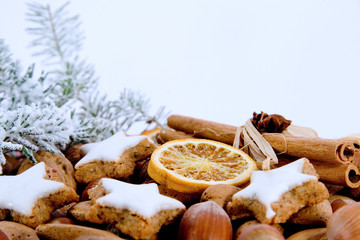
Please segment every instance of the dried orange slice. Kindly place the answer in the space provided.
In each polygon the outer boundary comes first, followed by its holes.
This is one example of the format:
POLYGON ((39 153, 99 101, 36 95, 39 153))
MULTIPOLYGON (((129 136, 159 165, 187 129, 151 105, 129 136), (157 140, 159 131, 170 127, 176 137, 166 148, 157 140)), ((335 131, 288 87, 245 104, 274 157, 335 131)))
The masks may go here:
POLYGON ((203 191, 208 187, 217 184, 223 184, 240 185, 250 179, 251 172, 256 169, 256 162, 241 150, 233 147, 226 144, 210 140, 198 139, 181 139, 167 142, 159 147, 153 152, 148 168, 148 174, 157 182, 165 185, 169 188, 180 192, 193 193, 198 193, 203 191))

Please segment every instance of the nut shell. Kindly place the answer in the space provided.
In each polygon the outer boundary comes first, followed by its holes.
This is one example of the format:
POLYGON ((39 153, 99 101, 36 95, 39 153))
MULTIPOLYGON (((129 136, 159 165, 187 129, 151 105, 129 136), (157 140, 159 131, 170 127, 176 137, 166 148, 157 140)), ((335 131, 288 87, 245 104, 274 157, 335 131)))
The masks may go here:
POLYGON ((10 238, 8 238, 7 234, 0 229, 0 239, 3 240, 10 240, 10 238))
POLYGON ((334 212, 341 208, 342 207, 347 205, 347 204, 344 200, 340 199, 338 199, 334 200, 331 204, 332 210, 334 212))
POLYGON ((96 183, 97 185, 98 183, 103 177, 99 177, 101 178, 97 178, 89 182, 88 184, 83 191, 81 195, 80 201, 81 199, 81 201, 85 201, 89 200, 88 190, 94 187, 95 187, 96 183))
MULTIPOLYGON (((250 220, 245 222, 239 226, 235 233, 237 237, 238 236, 243 232, 243 231, 251 226, 257 225, 262 223, 257 220, 250 220)), ((269 225, 275 228, 281 233, 285 232, 284 231, 283 227, 279 224, 271 224, 269 225)))
POLYGON ((218 184, 208 187, 202 194, 200 200, 202 202, 206 201, 211 200, 218 204, 220 207, 225 208, 227 204, 235 193, 241 190, 241 188, 232 185, 226 184, 218 184))
POLYGON ((59 224, 53 223, 55 224, 46 224, 40 225, 35 229, 40 239, 46 239, 69 240, 69 239, 76 240, 86 240, 84 239, 91 240, 125 240, 107 231, 93 228, 76 225, 70 224, 59 224))
POLYGON ((208 201, 206 202, 198 203, 191 206, 185 213, 182 218, 179 226, 178 235, 178 240, 205 240, 209 239, 216 240, 231 240, 232 238, 233 232, 230 218, 223 209, 219 205, 212 201, 208 201))
POLYGON ((287 240, 328 240, 327 236, 326 235, 326 228, 315 228, 313 229, 307 229, 296 233, 290 236, 287 240))
POLYGON ((81 150, 81 146, 84 144, 76 144, 69 148, 65 154, 65 157, 74 165, 85 156, 85 153, 81 150))
POLYGON ((327 235, 329 240, 342 239, 340 240, 360 239, 360 223, 359 225, 360 217, 360 203, 353 203, 342 207, 335 212, 330 218, 327 224, 327 235))
POLYGON ((236 240, 285 240, 285 239, 281 232, 275 228, 267 224, 255 224, 257 225, 253 225, 246 228, 237 236, 236 240))
POLYGON ((4 166, 3 167, 3 173, 6 175, 12 175, 16 174, 17 171, 21 164, 24 159, 18 158, 13 157, 8 155, 5 155, 6 161, 4 166))
POLYGON ((330 203, 334 202, 336 199, 340 199, 347 203, 348 204, 357 202, 355 200, 351 198, 346 196, 340 195, 334 194, 336 195, 331 195, 329 198, 330 203))
POLYGON ((19 223, 8 221, 0 221, 0 239, 3 240, 13 240, 18 239, 35 240, 39 240, 39 238, 34 230, 34 229, 19 223))
POLYGON ((293 215, 291 217, 288 221, 288 223, 300 224, 305 225, 311 225, 325 227, 328 220, 331 216, 333 212, 332 207, 329 201, 327 200, 322 201, 322 202, 308 206, 307 206, 303 208, 293 215))

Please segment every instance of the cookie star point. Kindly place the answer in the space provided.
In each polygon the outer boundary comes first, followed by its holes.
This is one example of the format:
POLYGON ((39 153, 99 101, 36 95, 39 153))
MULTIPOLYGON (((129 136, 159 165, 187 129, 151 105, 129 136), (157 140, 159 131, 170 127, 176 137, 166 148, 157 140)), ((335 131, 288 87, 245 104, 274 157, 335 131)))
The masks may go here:
POLYGON ((158 188, 158 187, 155 183, 143 184, 132 184, 108 178, 103 178, 101 181, 102 186, 108 194, 96 200, 96 202, 103 206, 106 206, 118 208, 126 208, 137 213, 146 217, 151 217, 162 210, 166 210, 178 208, 185 208, 184 204, 177 200, 160 194, 158 188))
POLYGON ((266 217, 269 218, 273 217, 276 214, 271 207, 271 203, 278 201, 282 194, 288 191, 294 187, 301 185, 306 182, 312 180, 316 180, 318 179, 314 176, 302 173, 303 168, 305 161, 305 157, 298 160, 278 168, 272 170, 262 171, 254 171, 251 176, 250 185, 245 188, 232 196, 235 198, 241 197, 246 198, 256 199, 262 203, 266 206, 266 217))
POLYGON ((120 157, 126 149, 136 146, 140 142, 145 139, 151 140, 146 136, 127 136, 123 131, 119 131, 119 132, 108 138, 102 141, 98 142, 85 144, 81 148, 86 154, 75 166, 75 169, 82 165, 97 160, 110 161, 114 161, 120 157), (106 151, 103 150, 106 149, 106 151))
POLYGON ((45 179, 46 174, 45 165, 43 161, 30 168, 26 171, 18 175, 12 176, 0 176, 0 209, 7 209, 15 211, 27 215, 31 215, 32 209, 38 198, 45 197, 65 186, 63 183, 45 179))

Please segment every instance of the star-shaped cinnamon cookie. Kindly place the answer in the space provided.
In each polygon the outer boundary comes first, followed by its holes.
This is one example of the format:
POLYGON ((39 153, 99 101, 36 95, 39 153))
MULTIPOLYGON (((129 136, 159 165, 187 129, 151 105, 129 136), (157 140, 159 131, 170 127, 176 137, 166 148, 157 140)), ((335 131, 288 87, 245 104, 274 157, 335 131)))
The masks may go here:
POLYGON ((137 185, 127 183, 113 179, 103 178, 99 182, 94 188, 88 190, 89 196, 94 204, 84 216, 89 221, 99 223, 107 222, 115 225, 119 230, 135 239, 148 239, 153 238, 164 224, 168 224, 184 213, 185 207, 180 201, 160 194, 157 185, 154 183, 137 185))
POLYGON ((303 173, 305 169, 313 169, 313 167, 307 159, 303 158, 281 167, 272 170, 264 171, 253 171, 251 178, 250 185, 233 195, 232 200, 228 203, 227 208, 228 213, 235 219, 253 215, 260 221, 264 223, 283 223, 293 214, 302 208, 307 205, 318 203, 328 198, 329 194, 327 189, 323 183, 319 182, 316 176, 303 173))
POLYGON ((87 183, 100 177, 109 177, 118 179, 122 178, 126 178, 133 174, 135 167, 135 162, 149 157, 156 148, 156 145, 146 136, 126 136, 124 132, 120 131, 104 141, 86 144, 81 147, 81 150, 86 154, 75 166, 75 176, 78 181, 87 183))
POLYGON ((74 190, 62 183, 46 179, 46 169, 45 164, 42 162, 37 164, 21 174, 13 176, 0 176, 0 209, 5 209, 10 210, 10 213, 15 221, 22 223, 31 227, 35 227, 40 224, 46 222, 50 217, 50 213, 56 208, 71 202, 78 200, 78 196, 74 190))

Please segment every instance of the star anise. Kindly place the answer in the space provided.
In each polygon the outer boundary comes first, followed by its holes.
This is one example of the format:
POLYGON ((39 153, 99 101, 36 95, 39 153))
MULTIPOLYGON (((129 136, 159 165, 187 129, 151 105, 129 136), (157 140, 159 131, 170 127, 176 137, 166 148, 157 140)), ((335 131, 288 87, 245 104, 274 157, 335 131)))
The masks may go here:
POLYGON ((278 133, 280 133, 284 130, 291 124, 291 120, 286 120, 283 116, 276 114, 269 115, 266 113, 262 112, 259 114, 255 112, 253 114, 253 119, 251 119, 251 121, 255 127, 256 127, 259 132, 278 133))

